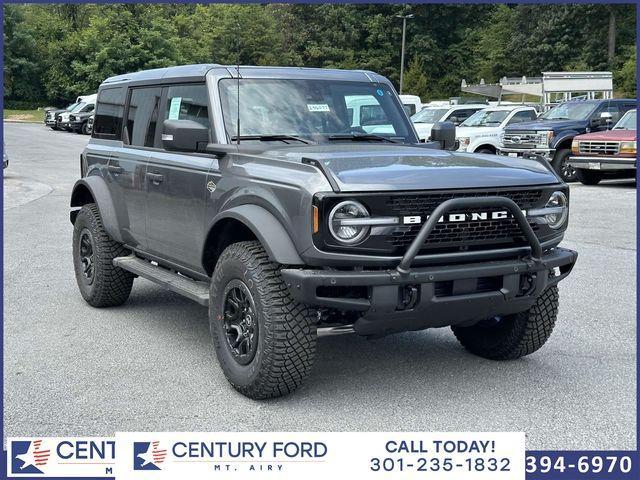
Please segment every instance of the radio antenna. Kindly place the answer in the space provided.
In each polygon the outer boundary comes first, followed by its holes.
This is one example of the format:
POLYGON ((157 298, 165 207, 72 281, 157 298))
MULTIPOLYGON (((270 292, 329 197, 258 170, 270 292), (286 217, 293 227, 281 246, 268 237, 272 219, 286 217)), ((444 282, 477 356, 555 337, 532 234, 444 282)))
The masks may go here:
POLYGON ((238 146, 240 143, 240 70, 239 72, 240 66, 240 24, 238 23, 236 24, 237 30, 237 40, 236 44, 237 50, 236 66, 237 74, 237 129, 236 142, 238 146))

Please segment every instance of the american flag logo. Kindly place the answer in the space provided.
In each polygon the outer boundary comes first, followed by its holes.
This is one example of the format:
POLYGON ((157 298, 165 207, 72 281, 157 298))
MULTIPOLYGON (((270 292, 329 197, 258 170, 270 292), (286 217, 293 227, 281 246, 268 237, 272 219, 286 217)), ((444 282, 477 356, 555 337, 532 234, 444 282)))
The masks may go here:
POLYGON ((12 463, 18 468, 12 468, 14 473, 43 473, 42 469, 46 466, 50 457, 50 450, 44 447, 42 439, 38 439, 31 441, 19 441, 13 442, 14 455, 15 461, 12 463))
POLYGON ((162 449, 159 441, 153 441, 149 442, 134 442, 134 456, 133 460, 134 466, 134 470, 159 470, 161 465, 165 460, 167 454, 167 450, 163 448, 162 449))

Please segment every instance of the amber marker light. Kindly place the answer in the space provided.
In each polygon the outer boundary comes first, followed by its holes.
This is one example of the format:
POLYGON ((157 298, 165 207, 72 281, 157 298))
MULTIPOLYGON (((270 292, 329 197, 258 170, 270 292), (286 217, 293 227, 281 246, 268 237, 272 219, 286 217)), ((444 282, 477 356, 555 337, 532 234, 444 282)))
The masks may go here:
POLYGON ((319 218, 318 209, 316 205, 312 206, 313 226, 313 234, 318 233, 319 229, 319 223, 318 216, 319 218))

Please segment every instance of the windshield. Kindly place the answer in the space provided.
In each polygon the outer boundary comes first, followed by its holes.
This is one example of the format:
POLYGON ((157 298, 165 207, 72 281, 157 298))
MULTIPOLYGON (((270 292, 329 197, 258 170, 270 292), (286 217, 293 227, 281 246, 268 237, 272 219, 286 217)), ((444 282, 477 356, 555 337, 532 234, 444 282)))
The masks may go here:
POLYGON ((86 104, 86 102, 81 102, 76 104, 75 105, 75 106, 70 109, 71 114, 72 113, 79 112, 86 104))
POLYGON ((449 110, 449 108, 425 108, 411 117, 411 121, 414 123, 435 123, 439 121, 449 110))
MULTIPOLYGON (((240 137, 255 137, 247 140, 264 141, 288 141, 278 137, 283 136, 317 142, 328 142, 338 136, 346 141, 353 137, 366 135, 373 141, 376 136, 395 141, 413 143, 417 140, 407 121, 402 106, 389 86, 384 84, 307 79, 294 80, 284 79, 244 79, 240 82, 240 137)), ((219 84, 225 127, 230 140, 237 137, 238 100, 238 85, 236 79, 222 79, 219 84)))
POLYGON ((595 104, 591 103, 573 102, 570 102, 561 104, 543 114, 538 118, 550 120, 586 120, 595 107, 595 104))
POLYGON ((613 129, 618 130, 635 130, 637 127, 636 110, 630 110, 620 119, 613 129))
POLYGON ((506 110, 481 110, 472 115, 459 126, 470 127, 499 126, 503 122, 510 112, 506 110))
POLYGON ((80 103, 77 102, 75 103, 73 103, 67 106, 65 109, 66 110, 70 111, 74 108, 80 103))

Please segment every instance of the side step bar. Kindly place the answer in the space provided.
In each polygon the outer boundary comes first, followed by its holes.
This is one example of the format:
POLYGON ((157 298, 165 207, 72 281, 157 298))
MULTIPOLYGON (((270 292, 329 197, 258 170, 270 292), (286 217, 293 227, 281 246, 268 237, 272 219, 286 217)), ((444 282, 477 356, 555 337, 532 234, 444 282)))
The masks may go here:
POLYGON ((149 261, 139 258, 134 255, 113 258, 113 264, 119 267, 171 290, 205 306, 209 306, 209 284, 205 282, 196 281, 181 275, 163 267, 151 264, 149 261))

